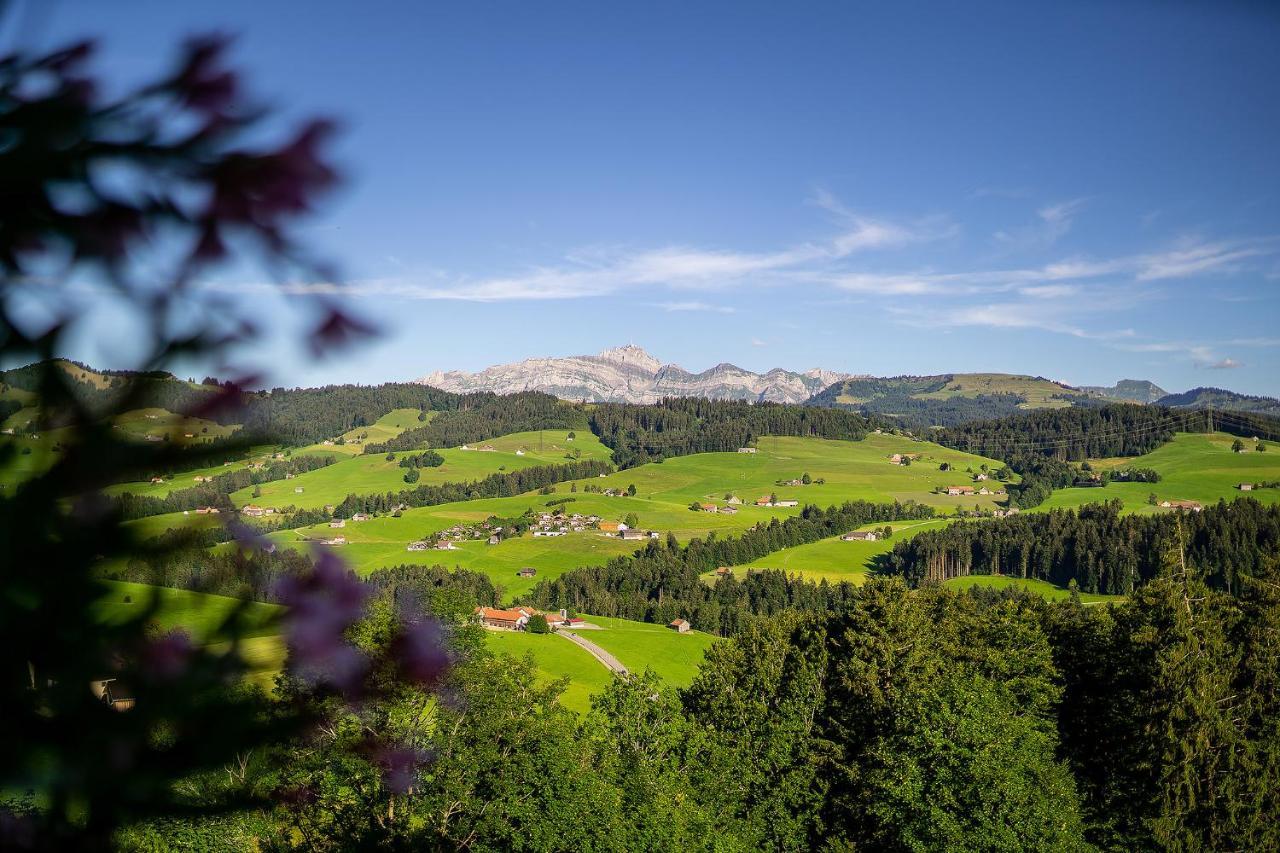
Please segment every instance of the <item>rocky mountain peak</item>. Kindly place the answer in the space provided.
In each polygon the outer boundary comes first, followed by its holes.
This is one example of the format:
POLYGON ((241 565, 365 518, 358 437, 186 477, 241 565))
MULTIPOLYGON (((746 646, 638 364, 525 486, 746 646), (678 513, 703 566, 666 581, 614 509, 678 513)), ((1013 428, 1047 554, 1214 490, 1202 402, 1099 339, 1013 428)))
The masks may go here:
POLYGON ((623 346, 612 348, 606 348, 599 353, 598 358, 614 363, 642 369, 650 373, 655 373, 663 367, 663 363, 644 349, 633 344, 628 344, 623 346))

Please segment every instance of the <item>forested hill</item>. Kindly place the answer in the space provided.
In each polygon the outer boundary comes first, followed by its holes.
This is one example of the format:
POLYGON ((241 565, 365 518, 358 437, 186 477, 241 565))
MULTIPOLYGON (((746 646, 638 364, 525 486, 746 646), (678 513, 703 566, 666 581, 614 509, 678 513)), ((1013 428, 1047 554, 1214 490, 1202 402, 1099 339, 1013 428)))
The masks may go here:
POLYGON ((1280 553, 1280 506, 1265 507, 1254 499, 1241 499, 1189 514, 1123 515, 1120 501, 1092 505, 1079 510, 1020 514, 997 523, 961 522, 896 543, 887 563, 889 570, 915 585, 971 575, 1001 574, 1012 577, 1044 580, 1064 588, 1074 582, 1082 592, 1128 595, 1166 568, 1180 550, 1187 563, 1213 587, 1238 592, 1242 578, 1264 574, 1263 567, 1280 553))
POLYGON ((716 401, 688 398, 672 398, 653 405, 605 404, 589 407, 590 428, 613 453, 614 462, 622 468, 670 457, 703 452, 731 451, 750 446, 762 435, 821 437, 831 439, 858 440, 877 427, 892 427, 888 421, 868 418, 853 412, 769 403, 752 404, 739 401, 716 401))
POLYGON ((1271 397, 1244 395, 1224 389, 1209 387, 1200 387, 1181 393, 1165 395, 1157 401, 1159 405, 1178 408, 1201 409, 1220 409, 1263 414, 1280 417, 1280 400, 1271 397))
POLYGON ((947 426, 1008 415, 1031 409, 1056 408, 1074 405, 1092 405, 1099 402, 1079 390, 1045 378, 1011 374, 943 374, 934 376, 864 377, 849 379, 833 384, 807 401, 806 406, 847 409, 869 415, 884 415, 905 427, 916 428, 947 426))

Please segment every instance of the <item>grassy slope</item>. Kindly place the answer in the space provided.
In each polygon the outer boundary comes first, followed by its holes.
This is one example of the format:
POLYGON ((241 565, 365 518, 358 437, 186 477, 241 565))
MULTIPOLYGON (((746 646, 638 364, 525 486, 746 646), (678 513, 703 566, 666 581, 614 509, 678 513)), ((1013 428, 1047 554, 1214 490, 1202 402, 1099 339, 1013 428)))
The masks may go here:
POLYGON ((127 436, 141 440, 149 436, 167 437, 174 444, 197 444, 228 436, 239 429, 238 425, 225 426, 209 420, 183 416, 158 408, 145 408, 126 412, 115 418, 115 426, 127 436))
MULTIPOLYGON (((939 519, 922 522, 902 522, 891 525, 895 530, 894 538, 875 541, 842 541, 838 536, 803 545, 781 549, 742 566, 734 567, 739 574, 751 569, 779 569, 815 582, 825 580, 832 582, 848 581, 857 584, 864 582, 872 570, 874 557, 891 551, 895 543, 923 531, 938 529, 951 523, 954 519, 939 519)), ((860 529, 868 529, 885 525, 868 525, 860 529)), ((714 572, 706 577, 714 579, 714 572)))
MULTIPOLYGON (((398 453, 395 461, 387 461, 386 454, 359 455, 288 480, 275 481, 261 486, 261 498, 252 498, 253 487, 232 493, 232 501, 241 506, 250 502, 279 507, 293 505, 302 508, 315 508, 339 504, 349 494, 373 494, 396 491, 412 487, 402 479, 407 470, 399 466, 399 458, 406 454, 398 453)), ((578 436, 572 444, 565 443, 563 432, 547 433, 541 439, 536 431, 505 436, 485 443, 495 447, 495 452, 453 449, 438 450, 446 462, 438 467, 420 469, 420 479, 415 485, 469 482, 503 471, 509 472, 532 466, 562 464, 568 461, 566 446, 580 450, 582 459, 608 459, 609 451, 592 434, 578 436), (517 449, 525 449, 524 455, 516 455, 517 449)), ((335 446, 323 449, 330 451, 345 449, 335 446)))
POLYGON ((683 634, 678 633, 665 626, 606 617, 588 616, 588 622, 601 626, 602 630, 585 630, 580 632, 583 638, 592 642, 614 655, 632 672, 639 673, 650 667, 668 684, 679 687, 686 687, 693 681, 705 652, 718 638, 696 630, 683 634))
POLYGON ((546 683, 567 676, 570 682, 559 700, 573 711, 586 712, 590 706, 590 696, 610 683, 613 675, 589 653, 567 639, 550 634, 537 635, 524 632, 486 631, 486 637, 491 649, 519 657, 532 653, 541 677, 546 683))
POLYGON ((219 640, 218 629, 235 609, 244 605, 245 636, 257 637, 274 635, 279 631, 272 621, 281 611, 280 606, 259 602, 244 602, 230 597, 121 581, 106 581, 110 592, 100 601, 100 611, 104 620, 109 622, 122 621, 142 615, 155 605, 151 620, 163 630, 185 629, 197 643, 219 640))
MULTIPOLYGON (((800 513, 800 508, 759 508, 747 505, 735 516, 689 511, 692 500, 718 500, 729 490, 749 501, 776 490, 780 498, 827 506, 854 499, 883 501, 912 499, 944 508, 995 505, 994 497, 950 498, 929 493, 933 486, 968 480, 962 475, 937 471, 942 460, 960 468, 982 464, 982 458, 898 437, 876 435, 858 443, 804 438, 763 438, 758 454, 714 453, 685 456, 577 483, 579 492, 571 493, 567 484, 560 485, 555 497, 575 497, 566 510, 619 521, 633 511, 645 528, 674 532, 681 540, 715 531, 732 535, 756 523, 800 513), (637 485, 636 497, 607 497, 580 491, 587 483, 605 488, 637 485), (828 479, 825 485, 778 487, 773 482, 807 473, 828 479), (892 465, 886 457, 900 451, 924 454, 922 460, 909 467, 892 465)), ((342 532, 351 543, 338 549, 363 574, 381 566, 409 563, 457 565, 486 572, 512 595, 521 594, 539 580, 579 566, 598 564, 613 555, 633 552, 639 545, 589 532, 556 539, 521 538, 494 546, 465 542, 457 552, 407 552, 406 544, 460 522, 481 521, 492 515, 508 517, 545 506, 549 496, 529 494, 516 497, 470 501, 406 510, 400 518, 386 517, 347 525, 342 532), (534 581, 515 578, 515 569, 532 564, 540 573, 534 581)), ((298 547, 299 536, 321 539, 333 535, 326 524, 272 535, 277 542, 298 547)))
POLYGON ((280 448, 268 445, 262 445, 228 453, 228 458, 216 464, 184 471, 157 484, 146 481, 131 482, 112 485, 103 491, 108 494, 119 494, 126 493, 164 498, 172 492, 199 485, 194 478, 198 476, 215 476, 233 471, 240 467, 245 467, 254 462, 265 462, 270 460, 271 454, 280 448), (230 465, 222 464, 229 461, 230 465))
MULTIPOLYGON (((944 586, 956 589, 963 589, 980 586, 1001 589, 1018 587, 1037 594, 1052 601, 1069 599, 1070 595, 1068 590, 1043 580, 1014 578, 1000 575, 972 575, 967 577, 955 578, 944 582, 944 586)), ((1122 601, 1124 596, 1085 593, 1081 593, 1080 597, 1083 603, 1098 603, 1122 601)))
POLYGON ((1163 479, 1158 483, 1113 483, 1103 488, 1075 488, 1055 491, 1038 509, 1075 508, 1086 504, 1118 499, 1123 500, 1126 511, 1149 513, 1168 511, 1147 504, 1148 495, 1154 493, 1160 499, 1180 499, 1195 500, 1207 505, 1222 499, 1229 500, 1247 495, 1267 504, 1280 503, 1280 489, 1262 489, 1242 494, 1236 487, 1239 482, 1280 481, 1280 447, 1272 447, 1266 452, 1233 453, 1230 448, 1236 437, 1223 433, 1208 434, 1178 434, 1173 441, 1141 457, 1098 460, 1091 463, 1096 468, 1150 468, 1160 472, 1163 479))
POLYGON ((354 456, 362 454, 366 443, 382 443, 398 435, 403 431, 421 426, 437 414, 433 411, 427 411, 425 420, 419 421, 420 410, 415 408, 394 409, 380 418, 372 425, 355 428, 341 435, 344 441, 342 445, 326 445, 319 443, 300 448, 297 452, 306 453, 331 453, 354 456))

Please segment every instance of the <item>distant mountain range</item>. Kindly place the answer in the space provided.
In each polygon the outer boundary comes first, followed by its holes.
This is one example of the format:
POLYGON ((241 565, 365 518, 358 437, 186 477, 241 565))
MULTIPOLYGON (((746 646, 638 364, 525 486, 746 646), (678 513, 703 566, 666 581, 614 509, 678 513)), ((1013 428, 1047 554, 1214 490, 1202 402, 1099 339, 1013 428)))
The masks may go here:
POLYGON ((1148 380, 1122 379, 1113 386, 1074 386, 1039 376, 996 373, 964 373, 879 378, 820 369, 799 372, 778 368, 760 374, 725 362, 699 373, 663 362, 639 347, 630 345, 605 350, 596 355, 530 358, 517 363, 493 366, 477 372, 437 371, 416 381, 449 391, 461 393, 485 391, 501 394, 537 390, 571 401, 651 403, 666 397, 701 397, 724 400, 765 401, 851 409, 894 417, 913 425, 951 425, 1031 409, 1099 405, 1109 402, 1156 403, 1174 408, 1217 408, 1280 415, 1280 401, 1212 388, 1199 388, 1173 395, 1148 380))
POLYGON ((692 373, 677 365, 665 364, 641 348, 631 345, 604 350, 597 355, 563 357, 531 358, 512 364, 494 366, 475 373, 457 371, 435 372, 416 381, 456 393, 483 391, 501 393, 538 390, 570 401, 652 403, 666 397, 705 397, 710 399, 803 403, 835 382, 848 378, 848 374, 816 369, 800 373, 776 368, 761 375, 725 362, 701 373, 692 373))

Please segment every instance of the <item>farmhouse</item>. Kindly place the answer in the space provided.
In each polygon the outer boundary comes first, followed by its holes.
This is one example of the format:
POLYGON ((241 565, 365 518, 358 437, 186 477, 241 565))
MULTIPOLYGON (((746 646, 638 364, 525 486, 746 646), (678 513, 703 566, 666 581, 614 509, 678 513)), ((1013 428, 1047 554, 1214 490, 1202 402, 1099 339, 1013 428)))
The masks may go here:
POLYGON ((1241 483, 1236 487, 1241 491, 1252 491, 1254 488, 1254 484, 1250 483, 1241 483))
POLYGON ((357 512, 351 516, 350 520, 354 522, 361 522, 369 520, 371 516, 365 513, 357 512))
POLYGON ((758 507, 769 507, 774 506, 769 496, 762 496, 755 501, 755 505, 758 507))
POLYGON ((208 506, 203 506, 196 509, 196 514, 217 514, 221 511, 216 507, 208 506))
POLYGON ((985 473, 979 473, 974 476, 974 479, 976 482, 987 481, 990 477, 985 473))
POLYGON ((879 538, 879 533, 876 531, 855 531, 845 534, 841 537, 842 541, 877 541, 879 538))
POLYGON ((731 505, 741 505, 742 501, 739 497, 735 495, 731 495, 725 502, 731 505))
POLYGON ((439 551, 458 550, 454 542, 450 540, 439 540, 434 545, 434 549, 439 551))
POLYGON ((162 484, 164 481, 162 477, 152 477, 149 481, 153 484, 162 484))
POLYGON ((295 494, 302 494, 304 491, 304 487, 295 487, 293 491, 294 491, 295 494))
POLYGON ((499 536, 495 534, 488 536, 487 545, 497 545, 501 541, 499 536))
POLYGON ((346 536, 340 535, 330 538, 321 540, 321 544, 332 546, 339 546, 347 544, 346 536))
POLYGON ((526 452, 522 449, 517 449, 515 453, 515 455, 520 456, 524 456, 526 452))
POLYGON ((989 495, 993 494, 992 490, 991 490, 985 486, 977 490, 976 494, 981 495, 989 495))
POLYGON ((482 624, 488 627, 509 630, 522 630, 526 625, 531 614, 522 609, 503 609, 487 607, 477 607, 475 611, 482 624))
POLYGON ((617 522, 600 521, 598 525, 598 529, 604 532, 620 532, 625 526, 617 522))
POLYGON ((715 570, 715 574, 719 577, 727 577, 732 576, 733 572, 731 567, 720 566, 715 570))
POLYGON ((346 524, 346 521, 342 519, 334 519, 329 522, 329 528, 344 528, 346 524))
POLYGON ((535 537, 556 537, 566 535, 566 531, 562 529, 543 529, 535 530, 531 533, 535 537))
POLYGON ((781 507, 794 507, 798 506, 798 500, 787 499, 785 500, 780 500, 775 503, 774 506, 781 507))
POLYGON ((637 528, 628 528, 621 531, 620 535, 623 540, 641 540, 649 537, 647 534, 637 528))
POLYGON ((948 486, 946 492, 947 495, 952 496, 969 496, 975 494, 975 489, 971 486, 948 486))
POLYGON ((1005 509, 998 509, 994 511, 994 517, 1001 518, 1010 517, 1020 512, 1020 509, 1016 507, 1005 509))
POLYGON ((746 447, 742 447, 737 450, 738 453, 743 454, 754 454, 758 451, 756 448, 746 447))
POLYGON ((245 506, 240 510, 241 514, 250 517, 261 517, 274 511, 257 505, 250 504, 245 506))
POLYGON ((691 625, 686 619, 678 618, 669 623, 668 627, 680 633, 688 633, 691 629, 691 625))
POLYGON ((1164 500, 1159 505, 1164 508, 1170 508, 1184 511, 1201 512, 1203 508, 1199 502, 1188 500, 1164 500))
POLYGON ((195 482, 200 483, 211 482, 213 478, 210 476, 206 476, 198 475, 192 478, 195 482))
POLYGON ((411 552, 420 552, 428 550, 432 544, 426 541, 419 540, 408 544, 407 550, 411 552))
POLYGON ((739 511, 738 507, 732 506, 726 506, 719 509, 719 513, 722 514, 736 515, 739 511))
POLYGON ((716 513, 720 510, 717 505, 712 503, 701 503, 700 506, 701 511, 709 513, 716 513))
POLYGON ((535 568, 531 567, 523 567, 516 572, 517 576, 524 578, 530 578, 536 576, 537 573, 535 568))

